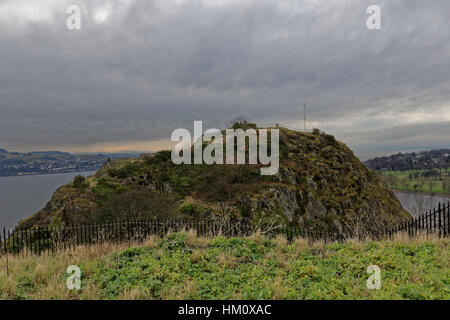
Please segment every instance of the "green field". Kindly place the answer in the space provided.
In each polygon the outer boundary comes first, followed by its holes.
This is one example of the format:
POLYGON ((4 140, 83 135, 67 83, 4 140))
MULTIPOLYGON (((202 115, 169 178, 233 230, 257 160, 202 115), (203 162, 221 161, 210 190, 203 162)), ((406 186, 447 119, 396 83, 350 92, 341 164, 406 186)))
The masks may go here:
POLYGON ((440 169, 431 169, 438 173, 438 176, 426 176, 426 172, 430 170, 398 171, 382 171, 382 181, 394 189, 409 191, 415 191, 439 193, 450 194, 450 170, 440 169))
POLYGON ((259 235, 248 238, 199 238, 189 233, 176 233, 162 239, 153 237, 141 245, 126 249, 110 246, 83 247, 49 256, 35 257, 31 256, 9 258, 9 275, 5 274, 5 258, 0 258, 0 297, 4 299, 450 299, 450 268, 448 240, 433 238, 399 238, 393 241, 373 242, 350 241, 342 244, 309 243, 303 238, 288 244, 284 238, 270 240, 259 235), (82 290, 69 291, 65 286, 66 277, 65 270, 69 264, 77 264, 82 270, 82 290), (377 265, 381 270, 381 289, 367 289, 366 282, 369 276, 366 269, 371 265, 377 265))

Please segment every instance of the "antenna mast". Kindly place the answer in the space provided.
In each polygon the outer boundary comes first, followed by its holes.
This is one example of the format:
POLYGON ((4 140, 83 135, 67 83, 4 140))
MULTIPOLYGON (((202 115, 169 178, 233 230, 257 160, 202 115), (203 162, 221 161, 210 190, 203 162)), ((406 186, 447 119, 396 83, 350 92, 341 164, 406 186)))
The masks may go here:
POLYGON ((304 132, 306 132, 306 104, 304 104, 304 132))

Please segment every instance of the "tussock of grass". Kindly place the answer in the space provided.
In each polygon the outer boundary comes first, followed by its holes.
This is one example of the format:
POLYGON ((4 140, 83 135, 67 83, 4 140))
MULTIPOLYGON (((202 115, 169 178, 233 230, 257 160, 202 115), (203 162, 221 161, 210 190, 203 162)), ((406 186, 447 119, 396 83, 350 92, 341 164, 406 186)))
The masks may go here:
POLYGON ((4 299, 450 299, 450 279, 448 249, 449 240, 423 235, 415 238, 399 235, 391 241, 364 241, 350 240, 342 244, 317 242, 311 243, 305 239, 297 239, 290 244, 283 238, 268 239, 259 234, 246 238, 197 238, 193 232, 171 234, 163 239, 152 237, 142 244, 105 244, 73 249, 47 256, 9 256, 9 275, 6 275, 6 257, 0 258, 0 297, 4 299), (67 266, 75 264, 82 269, 82 290, 70 291, 65 286, 67 266), (368 290, 365 282, 369 276, 366 272, 368 265, 377 265, 381 268, 382 286, 381 290, 368 290))

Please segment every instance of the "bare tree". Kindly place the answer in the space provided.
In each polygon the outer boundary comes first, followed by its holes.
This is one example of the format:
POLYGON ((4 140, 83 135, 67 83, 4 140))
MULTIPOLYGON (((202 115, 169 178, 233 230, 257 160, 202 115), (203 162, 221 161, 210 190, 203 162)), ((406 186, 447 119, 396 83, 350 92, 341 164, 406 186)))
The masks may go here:
POLYGON ((428 178, 428 184, 430 192, 433 192, 433 188, 435 184, 435 180, 434 182, 433 177, 429 177, 431 178, 428 178))
POLYGON ((223 202, 219 202, 219 208, 218 212, 215 213, 215 222, 218 228, 219 235, 220 234, 225 234, 230 232, 232 227, 231 225, 231 221, 234 215, 235 208, 231 202, 229 201, 221 201, 223 202))
POLYGON ((422 175, 420 175, 418 180, 418 184, 420 188, 420 190, 423 190, 423 187, 425 183, 425 177, 422 175))
POLYGON ((344 224, 346 227, 346 233, 348 233, 347 238, 354 238, 363 239, 370 236, 375 233, 380 232, 386 229, 386 221, 382 220, 371 208, 367 208, 365 209, 359 209, 357 212, 353 210, 348 211, 346 220, 344 220, 344 224))
POLYGON ((259 233, 258 232, 263 235, 271 235, 277 233, 283 226, 283 224, 278 221, 275 217, 270 217, 272 218, 266 219, 260 218, 253 226, 251 234, 259 233))
POLYGON ((411 182, 408 176, 407 176, 403 179, 402 183, 403 181, 403 184, 408 191, 410 183, 411 182))
POLYGON ((431 207, 431 202, 424 199, 419 195, 414 195, 416 206, 412 208, 412 214, 413 216, 417 216, 425 214, 427 209, 425 208, 430 207, 431 207))
POLYGON ((444 193, 450 193, 450 177, 443 177, 442 180, 442 188, 444 193))

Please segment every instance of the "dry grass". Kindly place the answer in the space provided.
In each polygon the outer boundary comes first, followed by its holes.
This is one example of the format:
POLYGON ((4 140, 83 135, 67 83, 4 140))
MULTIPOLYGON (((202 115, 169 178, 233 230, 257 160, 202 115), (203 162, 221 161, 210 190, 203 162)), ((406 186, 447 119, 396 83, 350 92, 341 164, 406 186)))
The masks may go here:
MULTIPOLYGON (((107 258, 113 254, 121 252, 132 247, 143 247, 152 248, 155 256, 166 254, 159 246, 161 239, 153 235, 145 241, 139 243, 133 242, 117 244, 107 243, 88 246, 81 246, 52 254, 39 256, 26 254, 4 257, 0 257, 0 298, 7 299, 102 299, 102 288, 97 287, 90 282, 83 283, 82 294, 67 290, 65 282, 66 278, 65 271, 69 265, 83 265, 83 278, 89 278, 96 268, 99 261, 111 263, 107 258), (6 275, 7 265, 10 272, 6 275)), ((315 254, 327 254, 326 249, 327 244, 321 241, 312 242, 302 238, 294 240, 290 245, 283 236, 272 239, 275 248, 266 254, 265 259, 275 262, 277 268, 289 274, 291 258, 299 255, 306 250, 314 250, 315 254)), ((449 240, 430 235, 422 234, 412 238, 405 234, 399 234, 387 242, 391 244, 419 245, 426 243, 440 247, 448 248, 449 240)), ((199 263, 204 257, 203 249, 207 247, 212 238, 197 237, 195 232, 189 231, 187 235, 186 246, 193 248, 190 258, 192 263, 199 263)), ((194 281, 188 280, 184 285, 183 291, 177 291, 175 287, 161 290, 161 298, 180 299, 188 299, 196 294, 198 289, 194 281)), ((124 288, 118 299, 148 299, 153 296, 141 288, 124 288)), ((217 256, 218 265, 226 269, 233 269, 238 267, 240 262, 238 258, 220 252, 217 256)), ((278 277, 273 280, 273 299, 282 299, 287 295, 283 277, 278 277)), ((352 250, 363 250, 369 242, 374 242, 369 240, 360 241, 355 239, 351 239, 346 242, 352 250)), ((418 283, 423 279, 419 267, 412 269, 409 278, 410 283, 418 283)), ((260 244, 268 239, 258 233, 248 238, 260 244)), ((442 256, 435 258, 443 261, 443 265, 448 265, 448 250, 444 250, 442 256)), ((240 298, 240 293, 236 292, 232 297, 236 299, 240 298)), ((314 266, 307 272, 313 272, 314 266)), ((350 284, 349 291, 353 290, 350 284)))
MULTIPOLYGON (((90 267, 94 267, 94 263, 90 264, 89 261, 95 261, 100 258, 108 256, 114 253, 118 253, 130 247, 154 247, 158 242, 157 238, 153 236, 140 243, 130 242, 118 244, 110 243, 105 243, 88 246, 81 246, 52 254, 35 255, 31 254, 11 255, 0 257, 0 297, 6 299, 12 298, 16 299, 21 297, 21 289, 27 289, 27 298, 36 299, 69 299, 73 298, 72 292, 68 290, 65 283, 66 279, 65 273, 68 266, 83 263, 83 271, 85 276, 88 276, 91 271, 90 267), (8 266, 8 276, 6 273, 8 266)), ((94 299, 98 298, 97 289, 88 286, 83 289, 83 294, 82 298, 94 299)), ((136 292, 131 292, 130 295, 138 296, 136 292)))

